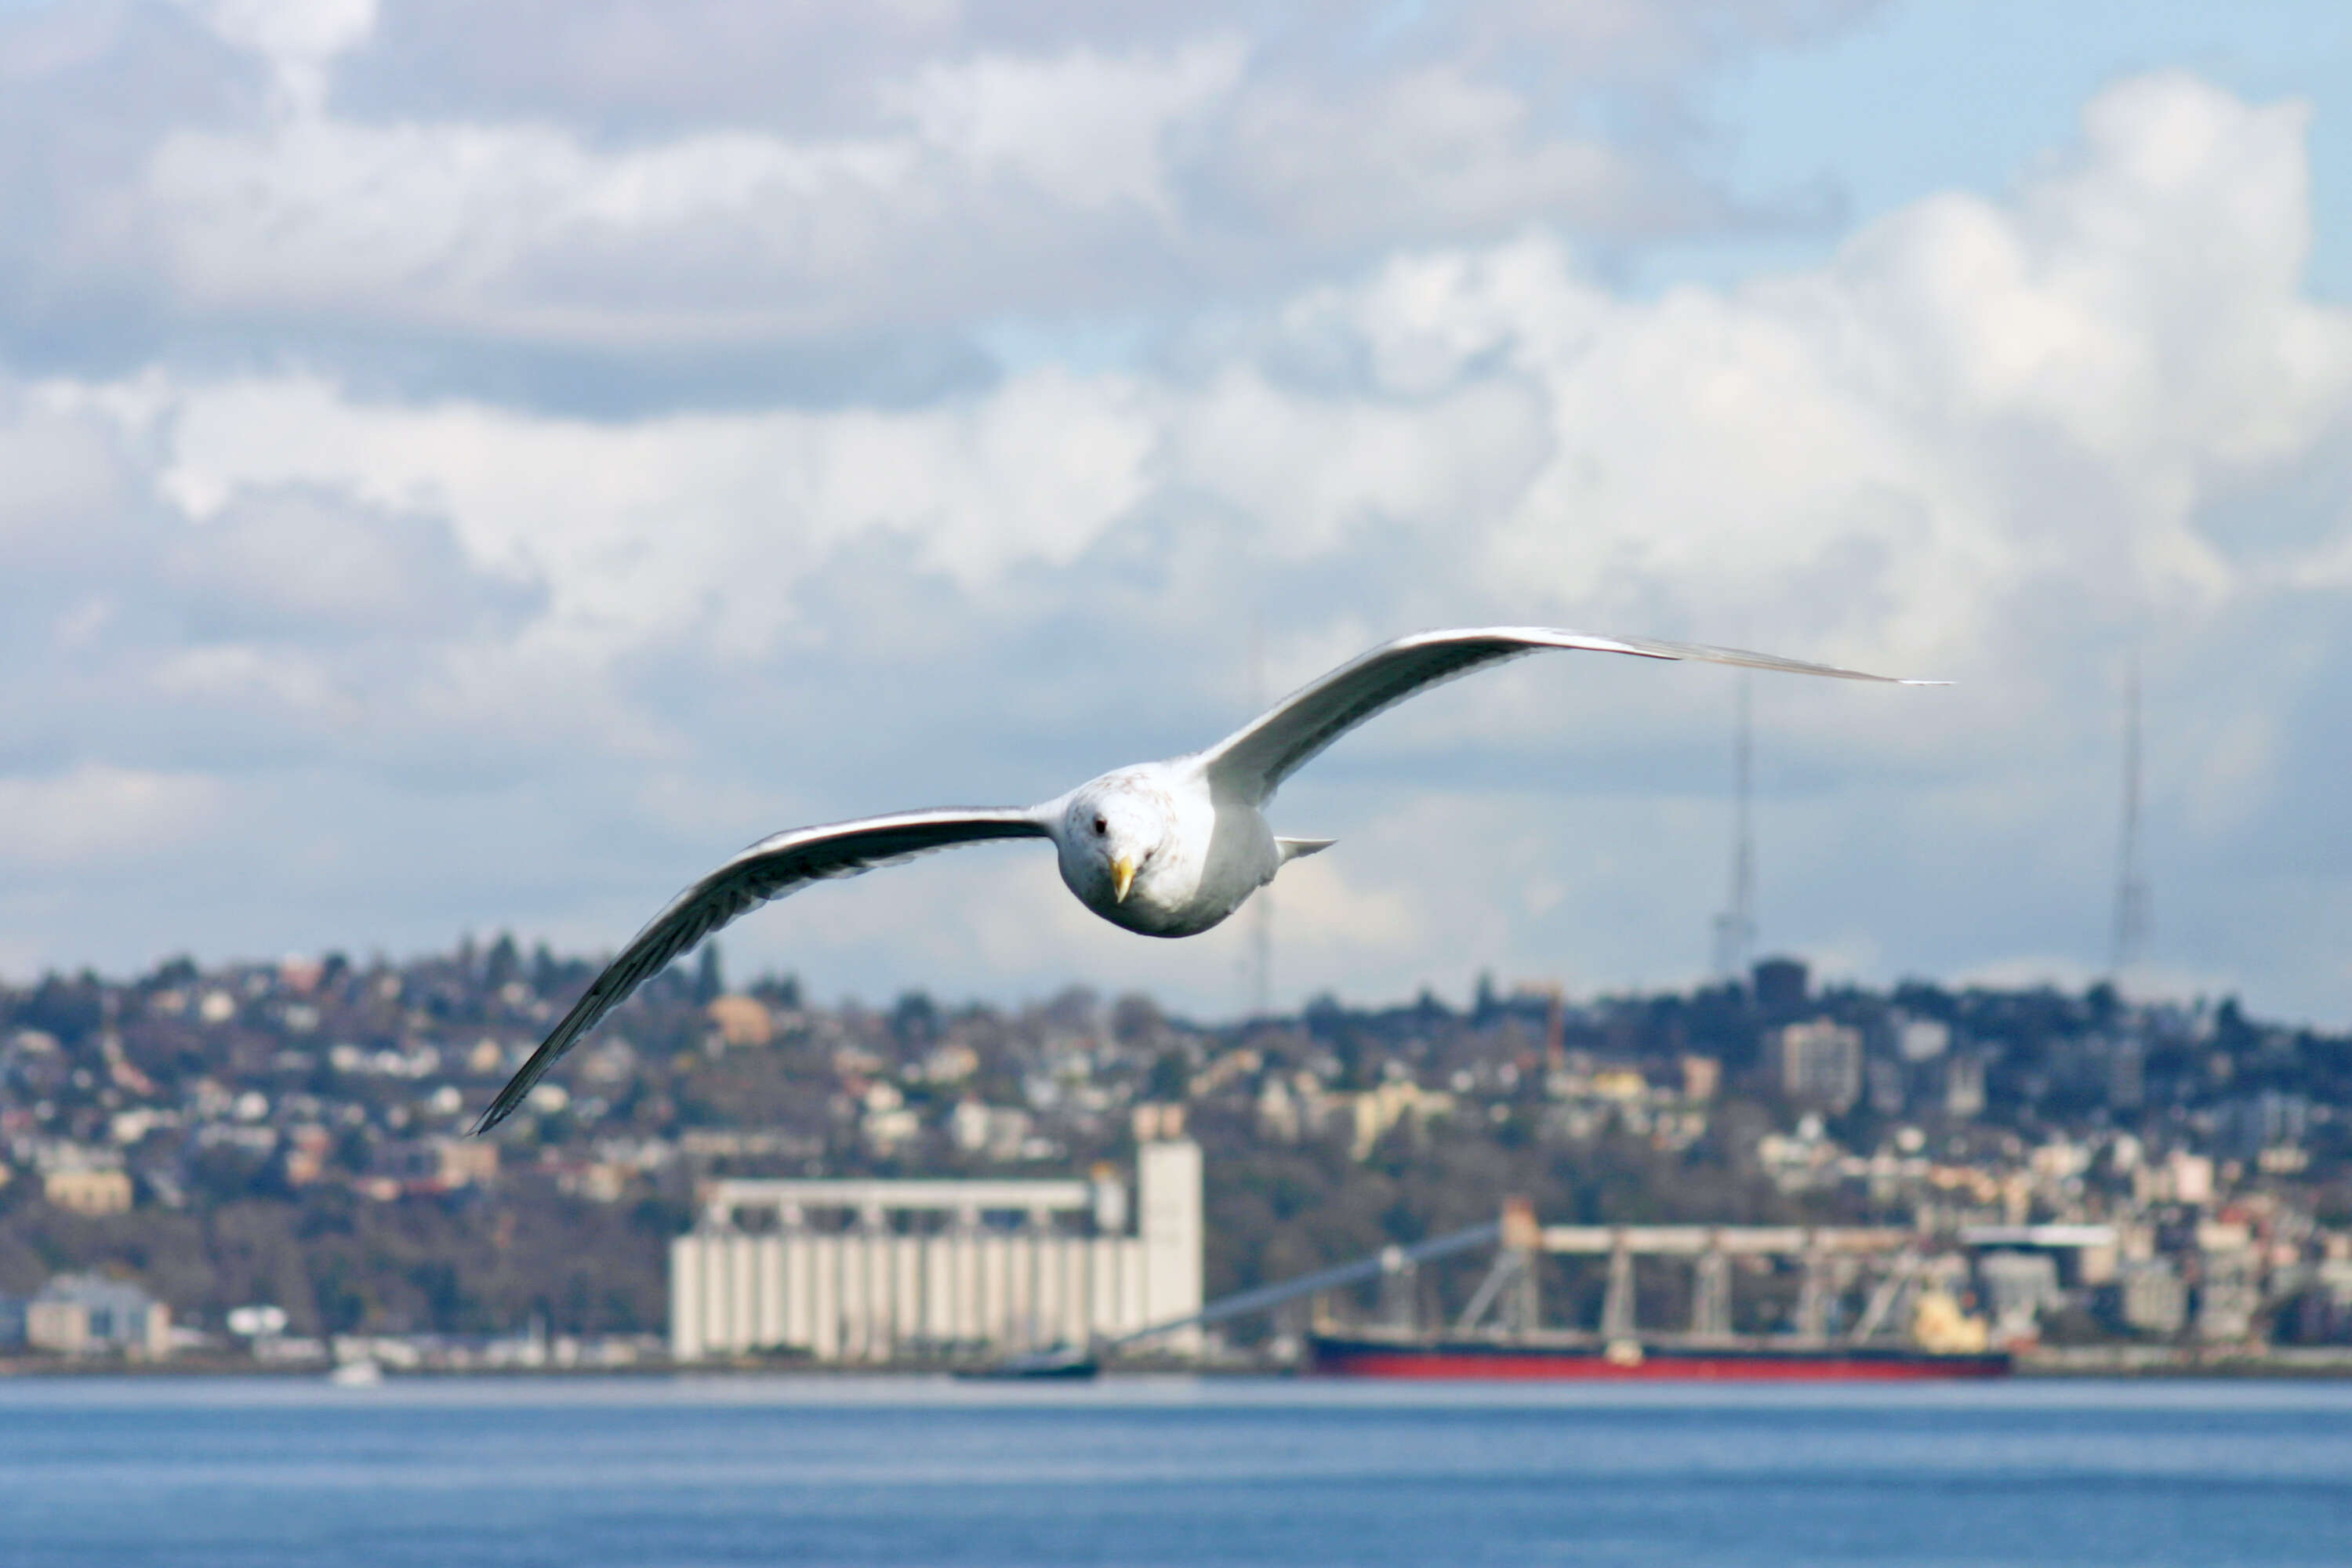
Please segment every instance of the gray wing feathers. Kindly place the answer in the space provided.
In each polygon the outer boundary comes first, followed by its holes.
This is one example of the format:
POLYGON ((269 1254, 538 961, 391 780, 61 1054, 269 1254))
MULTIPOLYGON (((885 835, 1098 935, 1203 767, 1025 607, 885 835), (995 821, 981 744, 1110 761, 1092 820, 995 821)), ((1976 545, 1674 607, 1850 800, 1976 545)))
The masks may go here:
POLYGON ((1262 803, 1286 778, 1346 732, 1415 693, 1490 665, 1530 653, 1535 649, 1513 641, 1467 637, 1442 643, 1410 637, 1372 650, 1297 692, 1213 751, 1208 769, 1214 784, 1262 803))
POLYGON ((1344 733, 1405 699, 1435 685, 1509 659, 1548 649, 1600 651, 1672 660, 1692 659, 1780 671, 1875 681, 1898 681, 1894 678, 1749 651, 1633 637, 1620 638, 1542 627, 1496 627, 1418 633, 1379 647, 1297 691, 1202 756, 1213 785, 1261 804, 1281 783, 1344 733))
POLYGON ((543 1074, 601 1018, 669 963, 736 918, 762 903, 788 895, 812 881, 853 876, 961 844, 1014 837, 1050 837, 1045 826, 1027 813, 1016 810, 947 810, 904 814, 788 831, 754 843, 673 900, 599 975, 486 1110, 473 1131, 488 1131, 511 1114, 543 1074))

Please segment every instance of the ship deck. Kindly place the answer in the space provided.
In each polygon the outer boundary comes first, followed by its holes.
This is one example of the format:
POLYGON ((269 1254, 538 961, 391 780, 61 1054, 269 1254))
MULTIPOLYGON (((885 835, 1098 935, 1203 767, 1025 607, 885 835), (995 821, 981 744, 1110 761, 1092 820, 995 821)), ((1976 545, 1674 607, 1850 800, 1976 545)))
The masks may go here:
POLYGON ((1371 1331, 1320 1331, 1308 1338, 1312 1370, 1326 1375, 1427 1380, 1900 1381, 2001 1376, 2013 1370, 2006 1352, 1959 1354, 1932 1352, 1899 1343, 1859 1343, 1785 1336, 1653 1335, 1611 1339, 1590 1333, 1556 1331, 1510 1335, 1431 1335, 1371 1331))

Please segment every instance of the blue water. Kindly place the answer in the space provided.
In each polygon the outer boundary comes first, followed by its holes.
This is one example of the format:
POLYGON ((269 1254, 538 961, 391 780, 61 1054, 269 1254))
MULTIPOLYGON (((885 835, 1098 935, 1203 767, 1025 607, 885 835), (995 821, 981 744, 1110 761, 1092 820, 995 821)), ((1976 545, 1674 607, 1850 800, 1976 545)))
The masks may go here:
POLYGON ((2352 1384, 2042 1383, 1895 1389, 1424 1388, 1265 1381, 1124 1381, 1045 1389, 877 1379, 397 1381, 367 1391, 283 1381, 143 1379, 0 1381, 0 1563, 10 1568, 468 1565, 966 1564, 1545 1564, 2194 1565, 2352 1563, 2352 1384))

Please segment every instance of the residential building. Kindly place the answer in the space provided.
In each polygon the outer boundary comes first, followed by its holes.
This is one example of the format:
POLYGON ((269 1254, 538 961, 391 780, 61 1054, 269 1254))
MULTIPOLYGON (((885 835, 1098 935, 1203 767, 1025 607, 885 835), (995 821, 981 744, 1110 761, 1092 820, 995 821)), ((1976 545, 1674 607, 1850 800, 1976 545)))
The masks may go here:
POLYGON ((1773 1036, 1781 1091, 1793 1102, 1823 1107, 1834 1113, 1843 1113, 1857 1100, 1863 1085, 1863 1037, 1858 1030, 1825 1018, 1783 1026, 1773 1036))
POLYGON ((774 1028, 772 1016, 768 1007, 754 997, 739 994, 722 994, 708 1004, 704 1012, 723 1044, 730 1047, 767 1046, 772 1041, 774 1028))
POLYGON ((73 1165, 52 1169, 42 1175, 43 1195, 54 1206, 88 1216, 100 1216, 126 1212, 131 1206, 133 1193, 131 1179, 122 1169, 73 1165))
POLYGON ((2188 1290, 2177 1268, 2167 1258, 2152 1258, 2129 1261, 2123 1265, 2119 1302, 2120 1317, 2126 1327, 2140 1332, 2164 1338, 2177 1336, 2186 1324, 2188 1313, 2188 1290))
POLYGON ((71 1355, 119 1352, 149 1359, 161 1359, 171 1353, 170 1310, 134 1285, 91 1274, 57 1276, 25 1305, 24 1340, 31 1348, 71 1355))

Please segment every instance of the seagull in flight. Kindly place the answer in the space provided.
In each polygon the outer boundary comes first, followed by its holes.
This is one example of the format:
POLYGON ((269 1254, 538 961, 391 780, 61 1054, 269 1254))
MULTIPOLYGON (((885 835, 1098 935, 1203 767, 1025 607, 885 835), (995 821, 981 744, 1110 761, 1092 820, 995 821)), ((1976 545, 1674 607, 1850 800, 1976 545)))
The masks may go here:
POLYGON ((1937 685, 1736 649, 1537 627, 1496 627, 1423 632, 1383 644, 1297 690, 1241 730, 1205 750, 1174 759, 1120 767, 1033 807, 908 811, 787 831, 757 841, 677 896, 602 972, 481 1116, 473 1131, 485 1133, 509 1117, 550 1068, 611 1010, 676 958, 748 910, 823 879, 848 877, 959 845, 1026 837, 1052 841, 1064 883, 1085 906, 1113 924, 1144 935, 1193 936, 1219 925, 1290 860, 1322 850, 1333 840, 1276 837, 1263 812, 1283 782, 1351 729, 1427 688, 1538 650, 1583 650, 1908 685, 1937 685))

